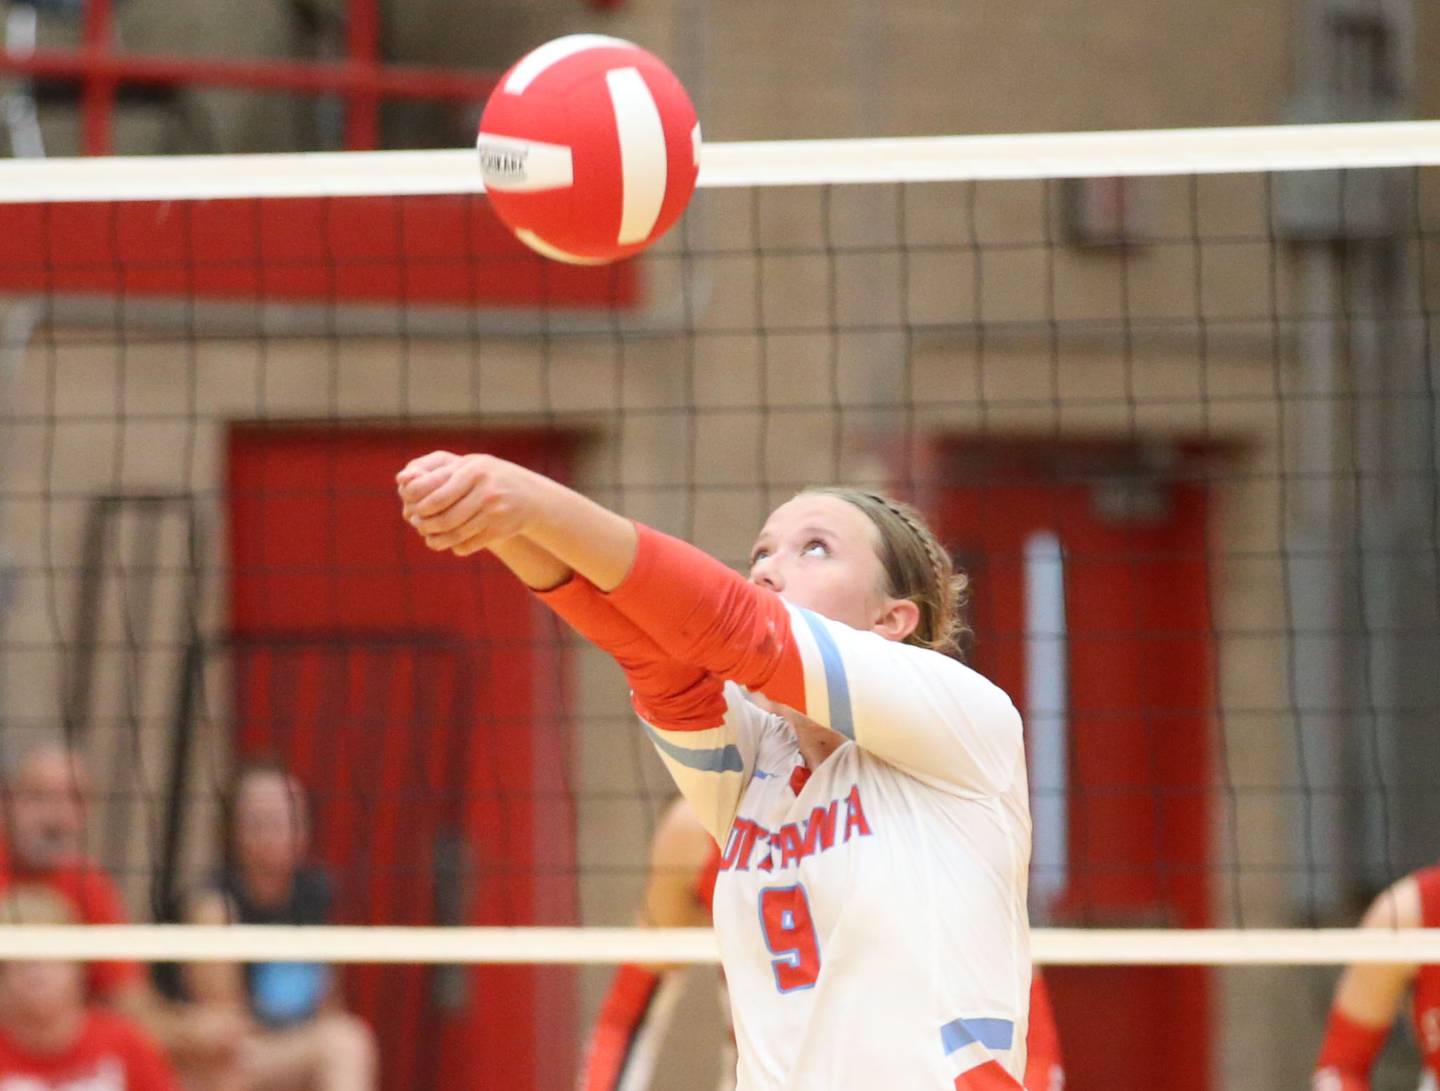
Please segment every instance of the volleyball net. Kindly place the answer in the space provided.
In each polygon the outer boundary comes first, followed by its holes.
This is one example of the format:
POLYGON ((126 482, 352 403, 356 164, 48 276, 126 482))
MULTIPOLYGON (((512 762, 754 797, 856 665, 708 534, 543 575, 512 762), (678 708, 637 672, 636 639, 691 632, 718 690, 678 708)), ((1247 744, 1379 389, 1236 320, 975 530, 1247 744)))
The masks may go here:
MULTIPOLYGON (((568 636, 491 561, 430 556, 399 521, 393 472, 428 449, 485 450, 531 465, 740 566, 767 511, 802 486, 835 480, 886 489, 918 503, 972 579, 970 662, 1010 692, 1026 719, 1035 830, 1031 897, 1038 961, 1060 964, 1227 966, 1435 960, 1434 934, 1343 931, 1382 888, 1438 855, 1440 500, 1434 314, 1440 299, 1440 123, 709 146, 699 191, 682 225, 640 260, 600 269, 554 265, 521 249, 489 215, 469 151, 0 163, 0 557, 0 737, 14 806, 17 769, 38 740, 64 738, 87 765, 85 848, 118 881, 137 922, 171 922, 227 857, 226 785, 246 760, 278 763, 304 788, 306 853, 334 882, 333 930, 0 929, 0 955, 493 964, 392 985, 364 968, 374 1004, 455 1004, 505 988, 519 1010, 574 1003, 575 976, 498 964, 714 960, 705 932, 633 929, 654 829, 674 790, 630 715, 620 672, 568 636)), ((1239 994, 1290 996, 1285 976, 1204 976, 1113 979, 1142 1008, 1151 987, 1199 994, 1218 1023, 1238 1019, 1239 994)))

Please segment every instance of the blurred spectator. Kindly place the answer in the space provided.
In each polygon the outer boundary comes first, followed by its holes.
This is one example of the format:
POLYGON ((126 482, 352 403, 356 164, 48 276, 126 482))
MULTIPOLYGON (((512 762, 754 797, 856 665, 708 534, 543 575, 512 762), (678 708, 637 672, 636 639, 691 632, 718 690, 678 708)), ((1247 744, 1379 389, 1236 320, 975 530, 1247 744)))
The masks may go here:
MULTIPOLYGON (((105 871, 83 851, 91 785, 80 755, 57 736, 41 736, 14 748, 6 757, 0 789, 0 893, 18 883, 51 891, 68 907, 72 920, 86 924, 121 924, 129 922, 118 889, 105 871)), ((87 1001, 98 1001, 145 1026, 173 1055, 207 1060, 232 1055, 239 1044, 243 1026, 205 1013, 192 1014, 172 1009, 153 988, 139 963, 131 962, 102 962, 83 967, 87 1001)))
MULTIPOLYGON (((232 1065, 196 1073, 195 1085, 232 1091, 255 1091, 296 1088, 311 1091, 368 1091, 376 1086, 377 1052, 370 1028, 343 1009, 335 975, 323 964, 263 963, 201 963, 184 967, 185 994, 198 1010, 244 1018, 250 1029, 232 1065)), ((322 870, 306 863, 309 846, 309 815, 302 787, 285 769, 275 764, 253 763, 238 770, 225 801, 225 864, 213 884, 190 899, 187 921, 202 924, 323 924, 329 916, 331 886, 322 870)))
MULTIPOLYGON (((46 737, 34 740, 11 755, 6 764, 0 811, 5 834, 0 844, 0 892, 13 883, 40 884, 54 891, 69 904, 76 921, 89 924, 115 924, 128 922, 118 890, 99 864, 84 855, 85 824, 90 784, 79 756, 58 739, 46 737)), ((135 962, 91 963, 86 974, 91 998, 111 1002, 133 1014, 146 1003, 141 994, 145 987, 143 969, 135 962)))
MULTIPOLYGON (((86 967, 80 963, 60 961, 13 961, 0 964, 0 1091, 179 1091, 175 1074, 159 1049, 137 1025, 102 1006, 87 1000, 86 967)), ((0 900, 0 922, 27 924, 69 924, 78 921, 71 901, 49 886, 15 885, 0 900)))

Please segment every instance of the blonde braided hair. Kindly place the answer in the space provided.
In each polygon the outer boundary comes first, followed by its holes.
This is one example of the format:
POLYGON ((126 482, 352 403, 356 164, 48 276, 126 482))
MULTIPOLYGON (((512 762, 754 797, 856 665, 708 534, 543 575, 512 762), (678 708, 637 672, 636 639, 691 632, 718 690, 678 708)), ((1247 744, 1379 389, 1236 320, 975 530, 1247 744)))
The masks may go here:
POLYGON ((915 603, 920 611, 919 623, 904 642, 962 657, 961 641, 970 631, 963 612, 968 599, 969 577, 956 569, 950 556, 915 507, 873 491, 835 486, 807 488, 804 494, 832 496, 847 502, 863 512, 877 528, 881 541, 880 557, 887 581, 886 594, 915 603))

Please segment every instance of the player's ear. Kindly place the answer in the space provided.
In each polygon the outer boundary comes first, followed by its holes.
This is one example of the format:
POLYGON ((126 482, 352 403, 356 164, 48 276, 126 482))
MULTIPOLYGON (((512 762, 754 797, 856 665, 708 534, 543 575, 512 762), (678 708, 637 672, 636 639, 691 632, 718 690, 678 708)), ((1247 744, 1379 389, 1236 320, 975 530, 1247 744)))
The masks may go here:
POLYGON ((904 641, 913 633, 919 624, 920 616, 919 605, 908 599, 888 599, 880 616, 870 628, 891 641, 904 641))

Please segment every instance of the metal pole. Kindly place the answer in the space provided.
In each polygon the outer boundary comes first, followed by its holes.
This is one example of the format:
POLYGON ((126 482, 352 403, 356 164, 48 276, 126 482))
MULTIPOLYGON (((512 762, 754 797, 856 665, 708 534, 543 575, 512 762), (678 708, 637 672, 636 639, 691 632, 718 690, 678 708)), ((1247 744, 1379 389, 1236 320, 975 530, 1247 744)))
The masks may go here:
MULTIPOLYGON (((1298 896, 1309 922, 1352 916, 1374 887, 1395 877, 1387 858, 1394 816, 1381 756, 1391 725, 1386 713, 1399 695, 1386 689, 1384 665, 1393 659, 1396 638, 1386 602, 1393 598, 1394 575, 1383 558, 1394 508, 1385 499, 1390 450, 1404 432, 1396 410, 1368 393, 1382 382, 1398 345, 1384 325, 1403 308, 1395 295, 1405 278, 1384 273, 1403 259, 1402 235, 1410 230, 1407 172, 1330 170, 1277 176, 1279 239, 1293 241, 1300 306, 1295 389, 1284 393, 1291 430, 1288 498, 1295 500, 1283 531, 1291 607, 1292 692, 1302 784, 1306 791, 1297 849, 1306 874, 1298 896)), ((1414 113, 1414 11, 1410 0, 1307 0, 1298 14, 1295 87, 1288 120, 1304 122, 1391 120, 1414 113)))
MULTIPOLYGON (((83 148, 86 155, 109 155, 113 150, 113 109, 116 91, 115 79, 102 67, 98 65, 85 76, 82 104, 83 126, 83 148)), ((84 49, 92 59, 109 58, 113 53, 113 15, 112 0, 86 0, 83 34, 84 49)))
MULTIPOLYGON (((381 21, 378 0, 347 0, 347 46, 349 63, 377 74, 380 67, 380 43, 381 21)), ((349 150, 373 150, 379 148, 379 97, 373 89, 356 87, 348 91, 345 130, 345 147, 349 150)))
MULTIPOLYGON (((9 414, 17 405, 18 382, 28 347, 42 311, 39 304, 22 300, 7 309, 0 323, 0 404, 9 414)), ((11 566, 4 528, 5 506, 0 502, 0 647, 5 646, 4 635, 5 622, 10 616, 17 589, 16 572, 11 566)), ((0 652, 0 723, 4 723, 7 704, 5 674, 6 657, 0 652)), ((8 436, 0 429, 0 480, 3 480, 8 436)))

